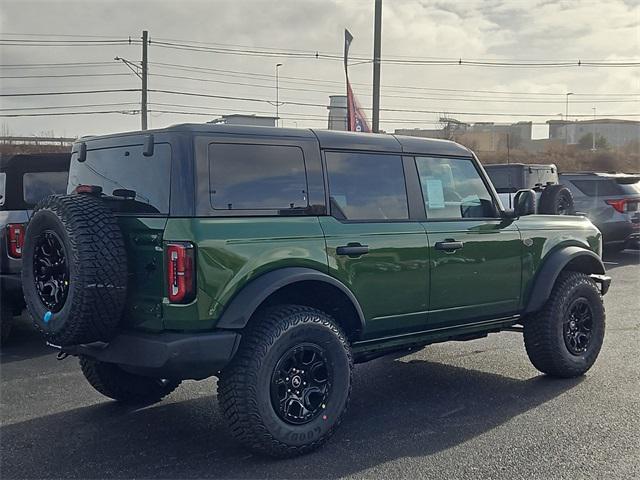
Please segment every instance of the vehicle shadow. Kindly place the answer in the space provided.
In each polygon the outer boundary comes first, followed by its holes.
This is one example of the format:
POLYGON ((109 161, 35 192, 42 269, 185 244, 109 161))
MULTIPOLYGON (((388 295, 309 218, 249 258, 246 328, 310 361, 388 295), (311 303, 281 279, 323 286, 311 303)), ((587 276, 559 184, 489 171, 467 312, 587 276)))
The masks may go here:
POLYGON ((25 360, 51 354, 56 352, 52 348, 47 346, 39 332, 35 328, 29 315, 25 312, 21 316, 13 318, 13 323, 10 336, 6 343, 0 349, 0 365, 7 364, 12 362, 25 360))
POLYGON ((635 265, 640 265, 640 250, 634 249, 627 249, 620 252, 610 252, 612 253, 604 252, 603 259, 607 271, 624 266, 635 265))
POLYGON ((493 429, 517 416, 554 398, 577 385, 582 379, 556 380, 541 376, 523 380, 421 360, 409 361, 381 359, 357 368, 350 410, 336 435, 320 450, 304 457, 288 460, 273 460, 248 453, 234 442, 226 430, 214 395, 178 402, 169 400, 151 407, 137 409, 122 407, 110 401, 0 427, 2 442, 0 462, 3 478, 120 478, 125 477, 188 478, 332 478, 357 473, 388 461, 408 456, 423 457, 448 449, 493 429))

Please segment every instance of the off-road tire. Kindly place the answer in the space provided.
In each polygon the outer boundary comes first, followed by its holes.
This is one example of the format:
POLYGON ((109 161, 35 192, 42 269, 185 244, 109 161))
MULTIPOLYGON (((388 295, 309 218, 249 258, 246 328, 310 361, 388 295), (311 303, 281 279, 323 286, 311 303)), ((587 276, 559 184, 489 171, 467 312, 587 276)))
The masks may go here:
POLYGON ((276 457, 292 457, 309 452, 321 446, 332 435, 343 419, 350 398, 353 363, 350 346, 344 333, 332 318, 321 311, 304 306, 286 305, 272 308, 258 314, 252 319, 243 335, 239 348, 230 365, 221 372, 218 384, 218 395, 221 408, 227 419, 230 431, 237 440, 252 451, 276 457), (293 425, 281 419, 272 404, 270 389, 273 374, 282 356, 296 346, 308 342, 322 346, 332 370, 332 386, 322 414, 303 425, 293 425))
POLYGON ((120 402, 132 404, 149 404, 157 402, 175 390, 182 382, 174 380, 157 379, 133 374, 126 371, 114 364, 102 362, 86 357, 80 357, 80 364, 82 372, 93 388, 103 395, 120 402))
POLYGON ((524 322, 524 342, 527 353, 532 363, 538 370, 551 376, 568 378, 582 375, 592 367, 599 353, 603 343, 605 330, 605 312, 601 294, 595 282, 587 274, 576 272, 562 272, 556 282, 549 299, 543 308, 524 322), (592 312, 591 338, 585 352, 579 355, 571 353, 565 342, 563 328, 565 323, 568 319, 569 309, 573 302, 580 298, 585 298, 592 312))
POLYGON ((9 337, 11 332, 14 320, 14 309, 8 300, 2 300, 0 307, 0 345, 5 344, 9 337))
POLYGON ((561 184, 556 184, 552 185, 549 185, 544 188, 541 194, 538 211, 541 214, 545 214, 558 215, 562 214, 567 215, 571 215, 575 213, 574 200, 572 193, 567 187, 561 184))
POLYGON ((67 345, 110 340, 115 333, 125 305, 127 281, 127 264, 124 240, 115 216, 98 198, 84 194, 50 196, 37 205, 26 232, 23 259, 22 282, 27 306, 36 326, 52 344, 67 345), (60 240, 68 263, 69 283, 64 305, 58 312, 48 313, 51 309, 44 304, 37 291, 34 268, 34 253, 39 237, 47 232, 54 232, 60 240))

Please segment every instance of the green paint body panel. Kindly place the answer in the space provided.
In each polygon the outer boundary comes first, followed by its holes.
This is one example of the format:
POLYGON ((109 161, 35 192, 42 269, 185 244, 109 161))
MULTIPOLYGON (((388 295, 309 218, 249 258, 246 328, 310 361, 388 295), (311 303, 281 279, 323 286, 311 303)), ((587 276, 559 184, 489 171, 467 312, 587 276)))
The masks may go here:
POLYGON ((431 257, 430 271, 431 285, 429 325, 435 328, 467 323, 482 318, 494 318, 516 313, 519 309, 521 297, 521 272, 522 244, 519 232, 514 222, 499 220, 476 220, 427 222, 424 224, 428 234, 431 257), (463 242, 463 248, 452 252, 435 249, 437 243, 452 240, 463 242))
POLYGON ((354 348, 357 352, 405 344, 445 339, 452 336, 482 331, 514 323, 525 305, 536 274, 549 253, 564 246, 576 245, 600 253, 600 233, 586 218, 531 215, 514 220, 415 221, 397 222, 341 222, 330 216, 222 218, 141 218, 121 217, 119 221, 125 237, 131 278, 124 325, 147 331, 211 331, 233 297, 254 279, 267 272, 286 267, 306 267, 332 276, 344 284, 358 299, 366 320, 365 328, 354 348), (163 246, 172 241, 190 241, 196 247, 197 293, 194 301, 185 305, 169 304, 166 295, 166 269, 163 246), (369 254, 356 257, 337 255, 336 248, 351 242, 369 246, 369 254), (436 249, 436 242, 454 240, 465 243, 462 249, 450 253, 436 249))
POLYGON ((252 280, 267 272, 283 267, 307 267, 327 273, 327 258, 323 233, 317 217, 197 218, 188 219, 170 218, 167 224, 164 239, 174 241, 190 241, 195 245, 197 258, 197 299, 189 305, 174 305, 164 301, 163 315, 165 328, 178 330, 199 329, 206 330, 214 327, 224 308, 235 294, 252 280))
POLYGON ((428 266, 429 256, 426 232, 419 222, 353 222, 347 223, 339 221, 332 217, 320 217, 320 223, 325 233, 330 274, 339 280, 351 290, 359 301, 367 321, 364 334, 365 338, 377 335, 387 334, 393 331, 423 329, 427 318, 429 283, 428 266), (336 248, 351 243, 358 243, 369 246, 369 254, 354 258, 336 254, 336 248))

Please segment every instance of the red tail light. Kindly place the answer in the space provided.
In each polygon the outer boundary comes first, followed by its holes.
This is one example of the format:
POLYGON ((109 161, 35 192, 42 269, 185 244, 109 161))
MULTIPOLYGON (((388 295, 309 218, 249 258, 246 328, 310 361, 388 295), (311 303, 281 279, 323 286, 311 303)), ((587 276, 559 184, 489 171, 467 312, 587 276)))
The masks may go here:
POLYGON ((194 256, 195 258, 194 246, 188 242, 175 242, 166 245, 167 261, 168 298, 171 303, 181 303, 183 304, 191 302, 195 296, 195 287, 194 256))
POLYGON ((627 200, 625 199, 620 199, 618 200, 605 200, 606 203, 611 206, 617 211, 620 213, 624 213, 626 212, 626 208, 627 200))
POLYGON ((22 257, 22 251, 24 244, 25 225, 20 223, 14 224, 7 224, 7 241, 8 253, 10 257, 18 259, 22 257))

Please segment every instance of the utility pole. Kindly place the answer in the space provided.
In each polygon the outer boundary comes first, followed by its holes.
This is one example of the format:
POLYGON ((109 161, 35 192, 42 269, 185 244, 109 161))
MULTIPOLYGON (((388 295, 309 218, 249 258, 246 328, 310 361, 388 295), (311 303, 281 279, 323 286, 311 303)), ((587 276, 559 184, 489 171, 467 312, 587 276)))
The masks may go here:
POLYGON ((375 134, 379 132, 379 120, 380 98, 380 68, 381 46, 382 11, 382 0, 375 0, 374 31, 374 42, 373 81, 372 130, 375 134))
POLYGON ((141 73, 142 87, 141 110, 141 130, 147 130, 147 91, 148 87, 147 83, 148 71, 148 57, 147 53, 148 41, 148 31, 144 30, 142 33, 142 54, 141 73))

